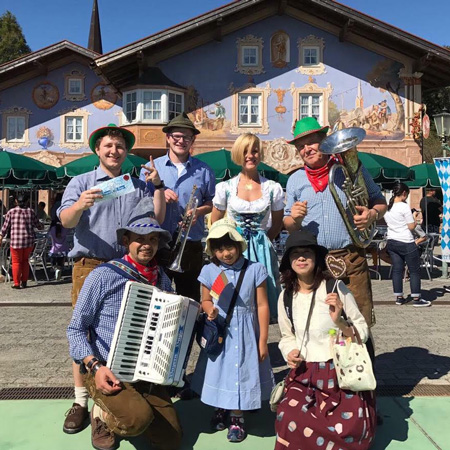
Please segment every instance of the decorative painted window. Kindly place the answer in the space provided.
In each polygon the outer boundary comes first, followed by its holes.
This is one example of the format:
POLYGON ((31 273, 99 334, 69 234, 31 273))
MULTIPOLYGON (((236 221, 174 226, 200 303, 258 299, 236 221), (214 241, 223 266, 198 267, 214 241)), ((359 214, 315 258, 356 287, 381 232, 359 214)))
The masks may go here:
POLYGON ((299 51, 299 60, 297 72, 308 75, 317 75, 326 73, 325 66, 323 62, 324 49, 325 45, 324 39, 311 35, 310 35, 303 39, 299 38, 297 44, 299 51))
POLYGON ((249 132, 261 134, 268 134, 269 130, 267 108, 268 98, 271 93, 270 83, 267 83, 266 87, 257 87, 251 84, 246 85, 238 88, 234 88, 233 83, 230 87, 230 92, 232 95, 232 109, 231 134, 240 134, 243 132, 249 132))
POLYGON ((19 107, 12 107, 4 110, 0 110, 2 127, 2 134, 0 144, 2 147, 14 149, 19 149, 25 147, 29 147, 31 144, 29 140, 29 118, 31 111, 25 108, 19 107))
POLYGON ((79 117, 73 116, 75 117, 65 117, 65 142, 83 142, 83 117, 79 117))
POLYGON ((299 103, 300 103, 299 120, 303 119, 305 117, 313 117, 320 121, 321 115, 322 94, 300 94, 299 103))
POLYGON ((306 66, 317 65, 319 62, 319 48, 317 47, 303 47, 303 63, 302 65, 306 66))
POLYGON ((248 35, 243 38, 238 38, 236 42, 238 52, 237 63, 235 71, 243 74, 252 75, 264 73, 264 68, 262 64, 262 58, 263 40, 262 38, 258 38, 252 35, 248 35))
POLYGON ((328 123, 328 118, 329 98, 333 89, 329 82, 326 87, 319 87, 314 81, 313 77, 310 75, 310 82, 300 87, 296 87, 294 82, 291 84, 290 91, 293 98, 293 127, 295 126, 295 122, 304 118, 305 117, 315 117, 320 124, 327 125, 328 123))
POLYGON ((82 93, 82 80, 77 78, 69 78, 68 83, 68 90, 69 94, 74 95, 78 95, 82 93))
POLYGON ((258 64, 258 47, 256 46, 243 46, 242 49, 242 65, 245 66, 257 66, 258 64))
POLYGON ((135 91, 133 92, 129 92, 124 95, 124 108, 123 108, 126 119, 126 121, 130 123, 135 121, 136 120, 137 110, 137 92, 135 91))
POLYGON ((64 111, 59 111, 60 119, 60 139, 59 144, 61 148, 67 148, 71 150, 76 150, 84 147, 89 148, 88 137, 88 118, 91 113, 83 108, 76 109, 72 108, 64 111))
POLYGON ((6 120, 7 120, 7 139, 6 137, 7 142, 25 142, 25 134, 26 122, 25 117, 21 116, 8 116, 6 120))
POLYGON ((169 115, 168 120, 170 121, 171 120, 183 112, 183 95, 181 94, 176 93, 172 92, 169 92, 169 115))
POLYGON ((239 127, 250 126, 260 126, 261 120, 261 94, 238 94, 239 102, 239 127))
POLYGON ((124 93, 123 112, 123 120, 124 124, 137 123, 146 123, 163 124, 167 123, 173 118, 184 110, 184 94, 166 89, 137 89, 137 90, 124 93))
POLYGON ((69 73, 65 73, 65 84, 64 99, 71 101, 79 101, 86 100, 85 91, 85 74, 77 70, 74 70, 69 73))

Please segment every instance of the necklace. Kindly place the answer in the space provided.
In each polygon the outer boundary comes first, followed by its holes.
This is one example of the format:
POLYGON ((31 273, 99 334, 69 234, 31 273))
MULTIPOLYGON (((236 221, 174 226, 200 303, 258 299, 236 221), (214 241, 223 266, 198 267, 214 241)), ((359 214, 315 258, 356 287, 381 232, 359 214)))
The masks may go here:
POLYGON ((249 191, 253 189, 253 186, 251 182, 250 183, 246 183, 245 185, 245 189, 249 191))

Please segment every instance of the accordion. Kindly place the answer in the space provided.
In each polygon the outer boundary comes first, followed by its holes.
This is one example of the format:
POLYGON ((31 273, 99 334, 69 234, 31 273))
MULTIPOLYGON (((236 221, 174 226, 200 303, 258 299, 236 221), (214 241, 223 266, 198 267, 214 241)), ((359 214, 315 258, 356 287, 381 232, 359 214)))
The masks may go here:
POLYGON ((116 326, 108 358, 107 365, 120 380, 131 383, 140 380, 162 385, 184 386, 183 378, 192 345, 195 325, 199 314, 200 306, 196 301, 182 296, 162 291, 155 287, 141 283, 129 281, 126 285, 116 326))

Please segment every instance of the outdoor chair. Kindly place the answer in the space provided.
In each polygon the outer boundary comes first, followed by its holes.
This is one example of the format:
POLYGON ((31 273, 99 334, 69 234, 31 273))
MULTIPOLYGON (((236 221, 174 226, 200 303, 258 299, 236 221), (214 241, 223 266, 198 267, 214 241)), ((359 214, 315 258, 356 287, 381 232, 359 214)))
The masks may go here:
POLYGON ((45 237, 36 240, 34 249, 29 259, 29 263, 35 282, 39 282, 36 275, 36 271, 39 267, 43 269, 46 277, 46 280, 49 281, 49 276, 47 270, 47 254, 48 250, 47 245, 48 245, 47 241, 49 240, 45 237))
POLYGON ((4 239, 1 244, 0 249, 0 274, 4 274, 4 281, 8 283, 11 279, 10 270, 10 255, 9 240, 4 239))

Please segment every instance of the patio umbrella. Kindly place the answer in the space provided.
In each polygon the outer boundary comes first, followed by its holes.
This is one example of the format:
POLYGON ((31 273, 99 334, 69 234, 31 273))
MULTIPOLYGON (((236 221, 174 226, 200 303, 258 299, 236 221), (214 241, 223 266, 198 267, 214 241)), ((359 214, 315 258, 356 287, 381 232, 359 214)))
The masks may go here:
MULTIPOLYGON (((75 160, 56 169, 57 178, 61 179, 66 177, 71 178, 76 176, 93 170, 99 167, 99 158, 95 153, 75 160)), ((122 166, 123 173, 128 173, 132 175, 139 176, 141 165, 149 163, 148 160, 129 153, 122 166)))
POLYGON ((376 183, 381 184, 392 183, 398 180, 412 180, 414 175, 410 168, 389 158, 375 154, 362 152, 358 152, 358 157, 362 164, 368 171, 376 183))
MULTIPOLYGON (((241 172, 241 166, 234 163, 231 159, 231 152, 223 148, 222 149, 194 155, 194 157, 206 163, 215 172, 216 182, 223 181, 232 178, 241 172)), ((258 172, 264 177, 280 183, 284 189, 286 185, 288 176, 281 173, 274 168, 262 162, 258 166, 258 172)))
MULTIPOLYGON (((21 186, 26 185, 35 186, 50 186, 56 179, 56 173, 54 167, 43 163, 32 158, 19 154, 12 153, 7 151, 0 151, 0 186, 2 190, 2 204, 4 204, 4 191, 7 186, 21 186)), ((0 214, 0 226, 3 225, 3 215, 0 214)))
POLYGON ((439 189, 441 186, 435 165, 430 163, 424 163, 416 165, 410 167, 411 171, 415 173, 414 181, 410 181, 404 182, 411 188, 430 188, 434 187, 439 189))

